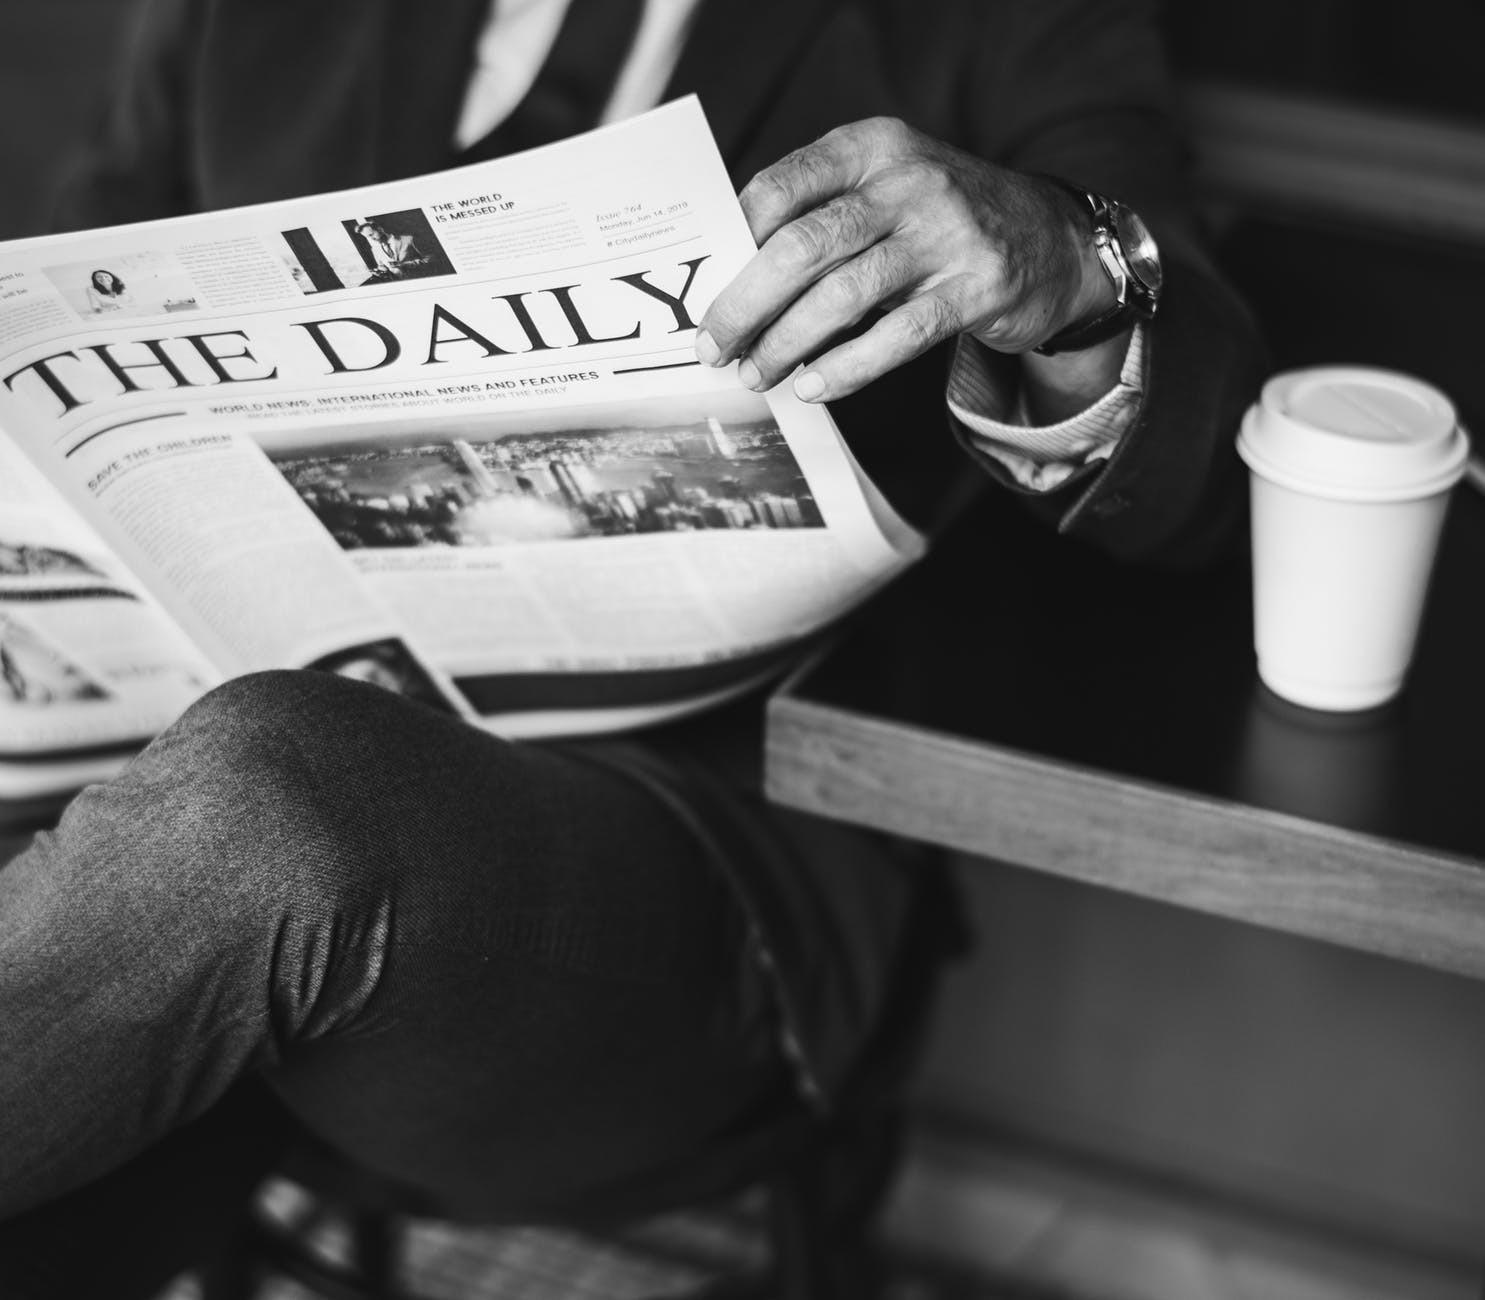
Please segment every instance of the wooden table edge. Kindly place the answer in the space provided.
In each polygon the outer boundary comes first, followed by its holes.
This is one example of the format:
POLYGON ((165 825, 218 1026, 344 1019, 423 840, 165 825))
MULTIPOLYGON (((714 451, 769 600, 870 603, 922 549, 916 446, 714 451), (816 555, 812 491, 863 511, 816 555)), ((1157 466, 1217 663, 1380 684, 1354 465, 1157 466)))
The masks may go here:
POLYGON ((1485 863, 1253 806, 1189 792, 811 701, 784 691, 769 702, 764 791, 780 804, 1010 864, 1474 978, 1485 978, 1485 863))

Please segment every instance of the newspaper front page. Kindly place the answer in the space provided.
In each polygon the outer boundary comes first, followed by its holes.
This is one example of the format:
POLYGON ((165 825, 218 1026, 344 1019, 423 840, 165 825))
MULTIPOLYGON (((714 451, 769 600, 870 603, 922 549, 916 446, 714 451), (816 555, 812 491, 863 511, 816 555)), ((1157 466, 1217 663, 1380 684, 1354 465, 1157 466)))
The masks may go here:
MULTIPOLYGON (((763 396, 694 361, 695 322, 755 249, 698 103, 689 99, 544 149, 404 182, 182 219, 0 245, 0 425, 100 541, 84 547, 174 628, 158 649, 163 713, 216 681, 263 668, 317 666, 362 676, 450 706, 506 735, 545 735, 628 726, 702 706, 777 670, 803 638, 832 622, 916 558, 924 545, 862 477, 824 409, 799 402, 786 384, 763 396)), ((50 712, 53 747, 89 743, 85 699, 103 716, 117 689, 92 651, 0 604, 0 637, 13 654, 27 636, 54 644, 98 690, 50 712)), ((0 723, 14 738, 28 688, 9 682, 0 723)), ((0 505, 0 549, 20 512, 0 505)))

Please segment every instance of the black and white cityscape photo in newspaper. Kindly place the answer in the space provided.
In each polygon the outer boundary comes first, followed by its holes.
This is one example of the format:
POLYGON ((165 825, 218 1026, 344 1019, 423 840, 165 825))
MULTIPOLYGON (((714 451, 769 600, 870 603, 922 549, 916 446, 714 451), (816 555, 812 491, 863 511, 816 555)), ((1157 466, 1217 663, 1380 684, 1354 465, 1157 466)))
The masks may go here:
POLYGON ((411 422, 404 426, 308 431, 298 443, 276 442, 267 450, 280 471, 343 548, 471 546, 651 533, 824 527, 823 517, 784 435, 761 396, 745 392, 534 410, 510 415, 411 422))

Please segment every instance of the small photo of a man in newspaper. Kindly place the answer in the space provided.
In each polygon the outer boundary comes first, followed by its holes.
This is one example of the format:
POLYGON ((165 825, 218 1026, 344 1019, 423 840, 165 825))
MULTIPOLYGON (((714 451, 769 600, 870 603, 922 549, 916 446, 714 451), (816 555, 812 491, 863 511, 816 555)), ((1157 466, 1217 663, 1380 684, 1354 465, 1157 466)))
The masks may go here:
POLYGON ((356 226, 355 233, 368 246, 375 268, 366 283, 424 275, 430 263, 430 256, 422 250, 413 236, 407 233, 393 233, 378 221, 368 220, 356 226))
POLYGON ((296 283, 307 294, 454 274, 456 269, 421 209, 404 210, 344 218, 337 223, 280 232, 290 251, 286 261, 296 283))

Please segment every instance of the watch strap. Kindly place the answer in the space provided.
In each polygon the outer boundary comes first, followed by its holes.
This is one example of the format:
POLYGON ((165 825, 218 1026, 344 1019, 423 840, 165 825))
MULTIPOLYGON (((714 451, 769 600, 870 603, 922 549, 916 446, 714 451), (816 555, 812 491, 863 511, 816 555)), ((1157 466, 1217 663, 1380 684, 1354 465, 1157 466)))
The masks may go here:
POLYGON ((1090 320, 1074 323, 1065 327, 1033 349, 1037 354, 1050 355, 1081 350, 1115 337, 1139 320, 1148 319, 1153 313, 1154 302, 1140 291, 1119 250, 1118 233, 1114 223, 1114 203, 1102 196, 1079 188, 1057 177, 1046 177, 1088 207, 1092 222, 1092 235, 1096 245, 1100 263, 1115 285, 1118 299, 1112 306, 1090 320))
POLYGON ((1086 322, 1074 324, 1065 328, 1033 349, 1037 354, 1048 355, 1081 350, 1114 337, 1145 316, 1130 296, 1122 302, 1117 302, 1101 314, 1086 322))

